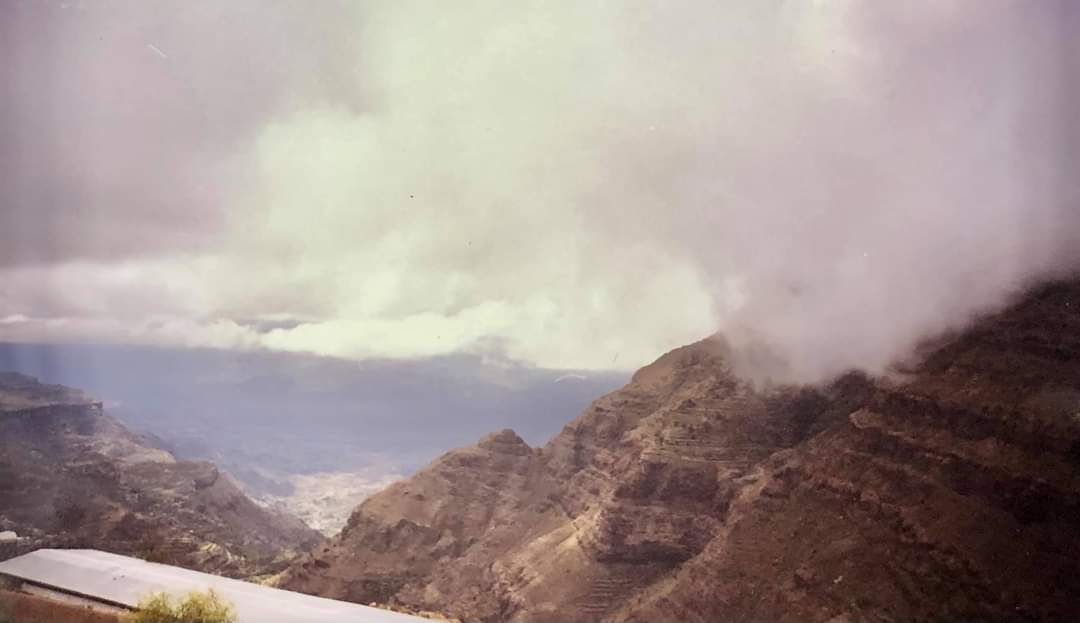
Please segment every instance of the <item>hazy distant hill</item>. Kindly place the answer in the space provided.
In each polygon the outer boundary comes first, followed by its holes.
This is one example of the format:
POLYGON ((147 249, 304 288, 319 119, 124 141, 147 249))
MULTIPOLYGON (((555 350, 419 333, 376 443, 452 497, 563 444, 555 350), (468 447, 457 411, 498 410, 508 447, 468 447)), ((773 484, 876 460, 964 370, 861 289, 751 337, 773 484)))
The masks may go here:
POLYGON ((295 565, 283 580, 287 587, 345 599, 402 603, 479 621, 764 621, 792 623, 886 621, 1080 621, 1080 281, 1039 288, 1017 305, 946 341, 898 379, 872 379, 854 373, 822 387, 754 387, 732 374, 727 345, 715 338, 673 351, 636 373, 628 385, 596 401, 547 445, 534 450, 508 429, 446 454, 415 474, 363 502, 331 545, 295 565))
POLYGON ((0 531, 14 531, 19 539, 0 542, 0 558, 41 547, 86 547, 139 556, 226 575, 245 576, 275 572, 295 554, 320 542, 320 537, 297 519, 260 508, 210 462, 177 460, 173 455, 131 432, 102 410, 102 405, 79 391, 62 386, 42 384, 30 377, 4 372, 0 376, 0 531))
POLYGON ((109 412, 141 432, 151 433, 179 457, 211 460, 238 478, 248 492, 265 503, 282 507, 330 534, 341 528, 353 506, 392 479, 408 473, 449 449, 467 443, 490 430, 512 426, 533 443, 542 443, 595 397, 624 383, 629 373, 596 373, 537 369, 503 360, 460 355, 410 361, 350 361, 288 353, 251 353, 117 346, 0 344, 0 370, 15 370, 52 382, 85 389, 106 402, 109 412))

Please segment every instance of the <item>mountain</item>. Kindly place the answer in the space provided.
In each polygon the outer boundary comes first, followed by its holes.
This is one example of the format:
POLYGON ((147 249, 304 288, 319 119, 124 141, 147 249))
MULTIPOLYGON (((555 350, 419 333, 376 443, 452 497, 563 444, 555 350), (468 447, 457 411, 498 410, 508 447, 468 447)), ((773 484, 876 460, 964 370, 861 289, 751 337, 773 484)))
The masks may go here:
POLYGON ((730 349, 719 336, 673 351, 638 372, 625 387, 599 399, 543 447, 534 450, 509 429, 486 437, 475 445, 447 453, 420 471, 363 502, 334 541, 294 564, 280 580, 285 587, 353 601, 397 603, 479 621, 762 621, 789 622, 920 621, 1080 621, 1080 281, 1042 286, 1008 309, 922 349, 922 357, 884 378, 852 373, 822 386, 755 386, 734 374, 730 349))
POLYGON ((82 388, 101 399, 113 415, 138 432, 153 435, 178 458, 211 461, 236 478, 249 495, 302 517, 314 527, 337 533, 358 501, 404 474, 409 474, 448 449, 469 443, 490 430, 511 426, 527 439, 537 443, 551 436, 595 397, 624 384, 630 372, 543 370, 494 355, 451 355, 421 359, 351 361, 296 353, 78 344, 0 344, 0 370, 14 370, 49 382, 82 388))
POLYGON ((232 576, 248 576, 277 572, 291 557, 319 543, 321 537, 298 520, 260 508, 210 462, 181 461, 146 438, 135 435, 102 410, 102 405, 75 389, 38 383, 37 379, 14 373, 0 373, 0 531, 13 531, 20 538, 0 543, 0 559, 41 547, 87 547, 128 554, 232 576))

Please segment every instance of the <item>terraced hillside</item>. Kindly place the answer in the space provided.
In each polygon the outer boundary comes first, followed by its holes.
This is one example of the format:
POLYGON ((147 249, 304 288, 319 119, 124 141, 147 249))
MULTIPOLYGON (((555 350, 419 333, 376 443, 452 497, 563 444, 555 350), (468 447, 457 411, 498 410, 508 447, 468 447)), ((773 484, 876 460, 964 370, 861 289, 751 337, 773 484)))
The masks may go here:
POLYGON ((673 351, 640 371, 625 388, 601 398, 543 448, 531 449, 509 430, 487 437, 477 445, 448 453, 406 481, 395 484, 358 507, 340 537, 292 567, 282 581, 287 587, 358 601, 394 602, 474 620, 895 621, 967 620, 1062 621, 1080 618, 1080 282, 1043 286, 1012 307, 941 343, 891 378, 870 378, 853 373, 819 387, 756 387, 733 374, 728 346, 718 337, 673 351))

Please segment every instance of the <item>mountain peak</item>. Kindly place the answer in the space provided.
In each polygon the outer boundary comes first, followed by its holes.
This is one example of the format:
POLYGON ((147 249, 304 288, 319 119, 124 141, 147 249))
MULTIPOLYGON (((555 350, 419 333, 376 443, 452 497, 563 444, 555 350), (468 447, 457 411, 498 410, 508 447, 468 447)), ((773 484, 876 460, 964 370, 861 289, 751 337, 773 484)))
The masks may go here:
POLYGON ((653 362, 638 370, 632 377, 632 383, 647 386, 669 383, 672 376, 681 370, 702 364, 711 365, 717 364, 726 365, 732 354, 731 348, 727 341, 721 334, 718 333, 694 343, 671 350, 660 357, 653 362))
POLYGON ((531 447, 512 429, 507 428, 500 431, 486 435, 476 444, 480 448, 496 452, 512 454, 522 454, 531 452, 531 447))

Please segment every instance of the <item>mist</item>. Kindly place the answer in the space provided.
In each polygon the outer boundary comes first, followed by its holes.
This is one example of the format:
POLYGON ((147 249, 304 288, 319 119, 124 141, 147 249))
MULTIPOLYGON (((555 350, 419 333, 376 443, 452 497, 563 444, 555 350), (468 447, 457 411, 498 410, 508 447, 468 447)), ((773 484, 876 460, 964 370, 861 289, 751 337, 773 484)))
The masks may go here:
POLYGON ((13 3, 3 7, 4 101, 0 178, 6 189, 0 234, 0 340, 82 341, 298 351, 356 359, 495 354, 542 367, 573 369, 634 368, 667 350, 720 331, 740 352, 766 348, 774 365, 742 368, 750 374, 785 381, 820 381, 854 367, 879 373, 923 338, 957 327, 1006 303, 1026 286, 1080 269, 1080 193, 1071 170, 1080 137, 1075 114, 1080 12, 1071 2, 970 2, 535 3, 458 2, 232 3, 224 10, 207 3, 13 3))

